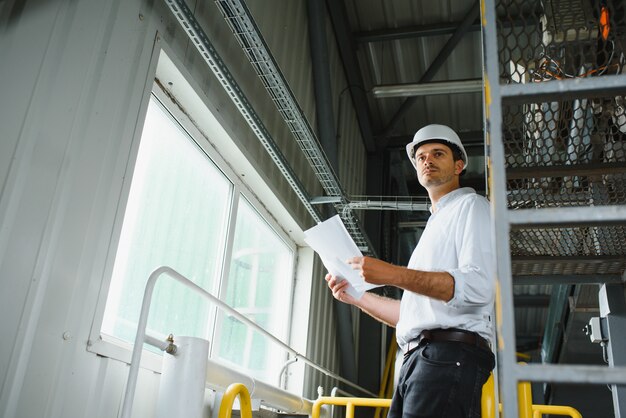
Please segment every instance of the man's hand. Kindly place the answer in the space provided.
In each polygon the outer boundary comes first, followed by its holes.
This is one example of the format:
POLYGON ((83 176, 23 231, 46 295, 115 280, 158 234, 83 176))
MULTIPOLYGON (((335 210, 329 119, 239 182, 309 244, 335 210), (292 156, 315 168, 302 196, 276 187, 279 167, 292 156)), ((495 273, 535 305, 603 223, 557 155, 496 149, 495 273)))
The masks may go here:
POLYGON ((379 285, 388 285, 393 284, 394 274, 398 267, 394 265, 375 258, 364 256, 366 257, 355 257, 346 261, 354 270, 358 270, 360 274, 367 283, 379 285))
POLYGON ((342 302, 353 305, 357 305, 358 301, 347 293, 346 290, 349 286, 349 282, 336 276, 332 275, 329 273, 324 277, 333 295, 333 297, 342 302))

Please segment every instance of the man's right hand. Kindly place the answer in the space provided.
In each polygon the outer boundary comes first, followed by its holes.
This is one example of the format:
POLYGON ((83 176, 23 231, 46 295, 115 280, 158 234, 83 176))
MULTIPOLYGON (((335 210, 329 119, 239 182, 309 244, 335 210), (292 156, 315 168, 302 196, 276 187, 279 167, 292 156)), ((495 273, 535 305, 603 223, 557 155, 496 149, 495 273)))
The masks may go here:
POLYGON ((357 300, 353 297, 349 295, 346 291, 349 285, 348 281, 336 276, 332 275, 329 272, 325 277, 325 278, 334 298, 342 302, 353 305, 357 305, 357 300))

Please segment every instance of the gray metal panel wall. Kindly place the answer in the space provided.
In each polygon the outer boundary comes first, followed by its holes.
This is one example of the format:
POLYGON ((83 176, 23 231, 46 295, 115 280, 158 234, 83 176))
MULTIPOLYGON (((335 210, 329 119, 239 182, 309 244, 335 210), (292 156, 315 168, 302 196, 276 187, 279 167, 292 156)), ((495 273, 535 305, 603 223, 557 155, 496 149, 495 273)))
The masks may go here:
MULTIPOLYGON (((339 344, 336 333, 335 314, 332 295, 323 279, 326 270, 317 256, 311 289, 311 310, 309 322, 309 338, 307 346, 307 353, 310 359, 327 368, 338 373, 339 369, 339 344)), ((329 396, 332 389, 338 383, 319 372, 308 367, 305 377, 304 396, 310 399, 317 398, 317 386, 322 386, 324 390, 324 395, 329 396)))
MULTIPOLYGON (((0 262, 2 321, 0 325, 0 415, 7 417, 115 417, 119 410, 127 372, 127 365, 85 351, 98 298, 108 290, 108 253, 113 250, 117 232, 114 226, 124 179, 132 169, 133 139, 146 87, 151 85, 152 50, 157 31, 182 63, 195 84, 218 113, 225 128, 258 167, 304 228, 312 221, 217 82, 161 1, 82 0, 46 2, 32 1, 4 4, 0 11, 0 30, 2 111, 0 117, 3 134, 0 146, 0 262)), ((312 194, 320 190, 312 173, 212 2, 198 2, 195 13, 277 141, 312 194)), ((277 58, 308 116, 313 113, 307 52, 290 61, 290 51, 283 51, 277 58)), ((305 46, 303 6, 283 7, 285 23, 267 41, 279 52, 285 39, 305 46)), ((158 376, 148 372, 142 373, 135 411, 138 416, 152 416, 158 376)), ((334 345, 329 343, 318 348, 324 366, 333 367, 334 345)), ((259 26, 269 32, 279 6, 263 12, 259 26)), ((323 332, 332 335, 328 322, 317 321, 324 325, 323 332)), ((320 316, 333 310, 315 306, 320 316)), ((327 289, 319 289, 320 296, 328 300, 327 289)), ((357 134, 349 135, 358 151, 357 134)))

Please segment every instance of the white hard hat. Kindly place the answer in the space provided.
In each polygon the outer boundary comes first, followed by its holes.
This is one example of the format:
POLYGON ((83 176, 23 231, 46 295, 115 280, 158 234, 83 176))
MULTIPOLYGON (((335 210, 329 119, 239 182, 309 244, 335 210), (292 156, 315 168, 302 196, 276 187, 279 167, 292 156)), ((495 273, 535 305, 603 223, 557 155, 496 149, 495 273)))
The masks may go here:
POLYGON ((444 143, 455 145, 461 152, 461 158, 464 164, 464 169, 466 169, 468 164, 467 154, 459 137, 454 130, 447 126, 438 124, 430 124, 417 131, 412 142, 406 145, 406 151, 413 165, 416 166, 414 151, 420 144, 429 141, 438 142, 438 140, 444 143))

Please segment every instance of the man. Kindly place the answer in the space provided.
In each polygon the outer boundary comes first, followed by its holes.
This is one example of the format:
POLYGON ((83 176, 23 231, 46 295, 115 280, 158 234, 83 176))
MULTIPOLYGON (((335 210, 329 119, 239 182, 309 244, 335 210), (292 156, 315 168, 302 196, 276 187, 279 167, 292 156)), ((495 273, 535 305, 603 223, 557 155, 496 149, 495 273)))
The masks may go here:
POLYGON ((418 131, 406 148, 409 157, 416 169, 419 182, 428 192, 431 203, 431 216, 406 268, 393 265, 371 257, 356 257, 347 261, 369 283, 395 286, 404 290, 401 302, 367 292, 359 301, 344 292, 349 282, 328 274, 326 279, 334 297, 343 302, 354 305, 378 320, 396 328, 397 341, 405 354, 397 386, 389 413, 389 418, 445 417, 480 417, 480 402, 482 387, 494 365, 495 359, 489 344, 493 331, 491 319, 494 297, 493 255, 488 201, 470 188, 460 188, 459 177, 467 166, 467 154, 457 134, 445 125, 428 125, 418 131))

